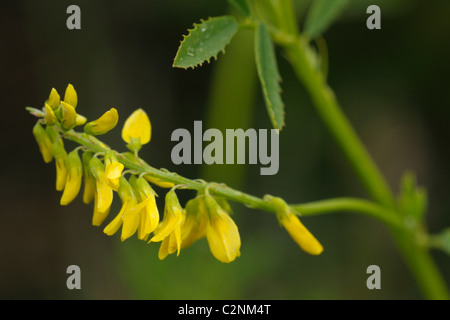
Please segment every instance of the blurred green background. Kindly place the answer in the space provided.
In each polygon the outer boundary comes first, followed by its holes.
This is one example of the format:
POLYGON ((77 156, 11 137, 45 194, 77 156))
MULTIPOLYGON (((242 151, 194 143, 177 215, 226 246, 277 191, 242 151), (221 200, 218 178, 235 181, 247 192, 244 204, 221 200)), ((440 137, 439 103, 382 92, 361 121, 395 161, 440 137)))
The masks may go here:
MULTIPOLYGON (((271 194, 281 196, 292 204, 340 196, 367 196, 354 174, 317 115, 308 96, 283 57, 278 57, 287 117, 280 139, 280 170, 276 176, 259 176, 259 165, 219 166, 208 168, 197 165, 175 166, 170 159, 172 131, 180 127, 193 131, 193 120, 204 120, 204 127, 235 128, 271 128, 252 65, 250 34, 241 33, 219 60, 190 71, 173 69, 171 65, 183 34, 202 18, 225 14, 229 9, 225 0, 165 1, 42 1, 21 0, 0 3, 0 76, 2 161, 1 166, 0 299, 418 299, 423 298, 385 227, 379 222, 366 217, 346 213, 304 218, 303 222, 324 245, 326 251, 319 257, 310 256, 300 250, 271 214, 232 204, 242 240, 241 257, 231 264, 222 264, 212 257, 204 239, 180 254, 159 262, 157 255, 159 244, 148 245, 133 238, 121 243, 118 235, 107 237, 100 228, 91 226, 92 206, 83 205, 80 197, 67 207, 59 206, 60 193, 55 190, 55 164, 44 164, 30 130, 36 120, 25 111, 25 106, 41 107, 53 86, 62 94, 68 83, 73 83, 79 95, 78 111, 92 121, 112 106, 117 108, 121 117, 118 128, 104 137, 105 142, 119 150, 126 150, 119 133, 124 120, 136 108, 144 108, 152 119, 153 139, 141 152, 142 157, 156 167, 163 167, 191 178, 201 177, 223 182, 255 195, 271 194), (71 4, 80 5, 82 30, 66 29, 66 8, 71 4), (66 267, 73 264, 80 266, 82 290, 66 289, 66 267), (367 267, 373 263, 381 267, 381 290, 366 289, 367 267), (218 72, 225 73, 233 63, 242 63, 242 71, 226 76, 247 86, 235 85, 225 89, 217 77, 218 72)), ((416 171, 420 183, 428 188, 430 205, 427 220, 431 232, 438 232, 450 225, 449 169, 450 71, 450 3, 445 0, 417 1, 354 1, 339 21, 326 32, 330 61, 329 81, 345 111, 395 191, 406 169, 416 171), (366 9, 369 4, 379 4, 382 14, 382 30, 366 29, 366 9)), ((446 280, 450 284, 450 258, 442 253, 432 252, 446 280)), ((309 1, 296 0, 300 22, 309 1)), ((179 193, 182 204, 195 194, 187 191, 179 193)), ((116 201, 111 216, 120 208, 116 201)), ((157 189, 162 201, 165 190, 157 189)))

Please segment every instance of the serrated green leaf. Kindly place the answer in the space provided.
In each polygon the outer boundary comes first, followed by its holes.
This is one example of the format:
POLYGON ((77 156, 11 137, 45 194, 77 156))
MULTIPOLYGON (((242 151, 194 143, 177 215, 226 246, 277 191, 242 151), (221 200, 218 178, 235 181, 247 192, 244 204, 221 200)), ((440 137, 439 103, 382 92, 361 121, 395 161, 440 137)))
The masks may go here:
POLYGON ((273 42, 267 29, 263 23, 260 23, 256 31, 255 38, 255 57, 258 74, 263 92, 268 113, 274 128, 277 129, 281 129, 284 125, 284 105, 281 96, 281 89, 280 84, 281 78, 279 74, 273 42))
POLYGON ((321 35, 339 16, 345 8, 349 1, 350 0, 314 0, 308 12, 305 24, 305 34, 311 38, 315 38, 321 35))
POLYGON ((247 2, 247 0, 228 0, 229 3, 241 14, 245 17, 249 17, 251 12, 247 2))
POLYGON ((181 43, 173 63, 173 67, 182 68, 196 67, 203 64, 205 61, 209 62, 212 57, 217 58, 218 52, 224 52, 225 47, 230 41, 238 29, 238 24, 236 20, 233 16, 222 16, 208 19, 199 24, 194 24, 194 29, 189 30, 189 34, 185 37, 181 43))

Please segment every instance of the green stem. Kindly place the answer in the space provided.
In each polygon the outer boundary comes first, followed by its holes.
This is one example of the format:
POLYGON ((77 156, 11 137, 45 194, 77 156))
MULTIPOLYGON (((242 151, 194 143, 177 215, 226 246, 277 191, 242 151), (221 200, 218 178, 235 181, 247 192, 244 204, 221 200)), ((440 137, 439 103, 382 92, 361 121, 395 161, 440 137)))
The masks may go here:
MULTIPOLYGON (((277 34, 273 37, 285 50, 292 67, 300 80, 305 86, 310 95, 319 114, 327 127, 336 140, 367 190, 374 200, 381 205, 392 210, 392 216, 401 217, 396 207, 392 193, 388 185, 341 109, 334 94, 326 82, 320 71, 316 69, 307 56, 308 44, 305 40, 297 36, 297 33, 282 31, 286 34, 277 34)), ((432 299, 448 299, 449 295, 442 277, 430 255, 427 248, 417 241, 420 235, 404 228, 390 228, 396 242, 425 297, 432 299)), ((283 12, 287 21, 291 21, 295 17, 292 7, 288 10, 284 0, 280 0, 280 8, 284 8, 283 12)), ((363 204, 359 203, 360 209, 366 209, 363 204)), ((357 203, 352 203, 351 208, 357 203)), ((346 204, 343 201, 340 205, 346 204)))
POLYGON ((293 209, 301 213, 302 216, 309 216, 330 213, 345 211, 368 215, 396 229, 402 229, 404 225, 401 219, 390 210, 382 206, 380 206, 369 201, 355 198, 337 198, 333 199, 329 199, 302 204, 290 205, 293 209))

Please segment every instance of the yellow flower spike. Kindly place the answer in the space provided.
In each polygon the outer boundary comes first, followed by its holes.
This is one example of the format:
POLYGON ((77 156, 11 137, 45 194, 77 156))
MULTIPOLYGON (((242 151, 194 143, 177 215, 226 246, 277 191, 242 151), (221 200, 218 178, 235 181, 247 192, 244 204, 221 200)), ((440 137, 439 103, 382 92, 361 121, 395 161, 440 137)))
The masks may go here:
POLYGON ((79 192, 81 187, 83 170, 82 163, 77 150, 75 149, 68 154, 68 170, 67 179, 65 185, 64 191, 60 201, 60 205, 67 205, 75 199, 79 192))
POLYGON ((163 221, 160 223, 154 232, 154 236, 150 240, 149 242, 158 242, 162 241, 172 233, 176 227, 180 225, 183 221, 185 213, 179 202, 174 189, 171 189, 166 195, 165 200, 165 204, 163 221))
POLYGON ((60 140, 56 140, 52 145, 52 153, 55 159, 56 167, 56 191, 63 191, 65 186, 68 172, 67 161, 67 154, 60 140))
POLYGON ((124 166, 122 163, 118 162, 114 151, 108 151, 105 155, 105 171, 108 182, 113 189, 113 190, 117 191, 119 187, 119 178, 121 177, 124 166))
POLYGON ((238 257, 240 256, 240 251, 241 241, 237 226, 228 214, 216 202, 213 197, 206 195, 205 198, 206 205, 209 212, 209 222, 207 226, 206 235, 209 246, 212 253, 215 258, 222 262, 227 263, 234 261, 238 257))
POLYGON ((85 133, 92 135, 101 135, 106 133, 111 130, 117 125, 119 117, 116 108, 112 108, 106 112, 98 119, 93 121, 86 124, 84 128, 85 133))
POLYGON ((86 205, 87 204, 91 203, 95 196, 96 187, 94 178, 93 177, 89 169, 89 163, 93 156, 92 153, 88 152, 84 152, 82 156, 83 173, 84 179, 83 201, 86 205))
POLYGON ((308 253, 312 255, 320 255, 323 251, 323 246, 319 242, 309 231, 301 222, 298 217, 294 214, 290 208, 283 199, 270 196, 265 196, 264 199, 272 202, 275 206, 277 217, 282 226, 283 226, 295 242, 299 245, 301 249, 308 253))
POLYGON ((63 130, 71 130, 74 126, 75 128, 77 115, 74 107, 71 105, 61 100, 62 114, 61 126, 63 130))
POLYGON ((87 120, 87 118, 79 114, 77 114, 76 117, 76 126, 80 126, 85 124, 87 120))
POLYGON ((52 141, 46 130, 46 129, 43 128, 39 122, 37 122, 32 131, 39 148, 42 156, 45 163, 49 163, 53 160, 52 147, 53 142, 52 141))
POLYGON ((151 124, 149 119, 145 111, 141 109, 136 109, 127 119, 122 130, 122 139, 129 144, 127 146, 132 152, 140 150, 141 146, 148 143, 151 138, 151 124))
POLYGON ((56 90, 57 89, 52 88, 51 92, 48 99, 47 98, 46 104, 47 104, 54 110, 58 108, 59 106, 60 100, 60 96, 56 90))
POLYGON ((98 159, 93 156, 89 163, 90 172, 96 180, 97 207, 97 210, 101 213, 105 213, 110 207, 112 203, 113 199, 113 191, 109 184, 107 180, 103 163, 98 159))
POLYGON ((142 208, 140 211, 140 221, 138 229, 138 237, 141 241, 147 239, 151 232, 153 232, 158 226, 160 218, 158 208, 156 202, 156 194, 154 191, 145 179, 141 177, 137 178, 134 176, 132 176, 129 181, 135 190, 141 202, 142 208))
POLYGON ((45 114, 44 118, 45 122, 48 126, 52 126, 56 124, 57 120, 57 118, 52 108, 46 103, 45 104, 45 114))
POLYGON ((64 98, 64 102, 71 105, 74 108, 76 108, 78 101, 77 93, 76 92, 72 84, 69 84, 66 89, 64 98))

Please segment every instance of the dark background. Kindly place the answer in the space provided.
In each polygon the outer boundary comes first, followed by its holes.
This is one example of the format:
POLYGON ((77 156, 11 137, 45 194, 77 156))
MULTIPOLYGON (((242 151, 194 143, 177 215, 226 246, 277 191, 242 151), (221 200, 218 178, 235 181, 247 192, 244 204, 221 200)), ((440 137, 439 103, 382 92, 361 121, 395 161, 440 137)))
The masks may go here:
MULTIPOLYGON (((120 118, 118 128, 104 137, 105 141, 118 150, 126 150, 119 133, 124 120, 136 108, 144 108, 152 120, 153 138, 140 154, 152 165, 169 169, 191 178, 203 177, 201 166, 174 166, 170 158, 172 131, 180 127, 193 131, 193 120, 204 120, 208 111, 213 73, 220 59, 195 70, 178 70, 171 67, 179 42, 193 22, 229 12, 226 1, 42 1, 20 0, 0 4, 0 41, 1 167, 0 298, 7 299, 395 299, 421 299, 416 285, 385 227, 379 222, 363 216, 344 213, 302 219, 326 250, 318 257, 309 256, 299 249, 271 214, 233 205, 242 240, 241 257, 231 264, 222 264, 213 258, 204 239, 177 256, 158 261, 158 244, 147 245, 134 238, 121 243, 118 235, 111 238, 103 234, 102 229, 91 226, 92 206, 83 205, 80 197, 67 207, 59 206, 60 193, 55 190, 55 164, 44 164, 31 132, 35 119, 24 110, 26 106, 41 107, 53 86, 63 95, 68 82, 74 85, 79 97, 78 112, 93 120, 112 107, 118 108, 120 118), (381 267, 382 290, 369 291, 366 287, 366 268, 373 263, 381 267), (81 268, 82 290, 71 291, 66 288, 66 268, 73 263, 81 268), (81 30, 68 30, 66 9, 72 3, 81 7, 81 30)), ((430 202, 427 220, 430 232, 435 233, 450 225, 449 169, 450 45, 450 2, 442 0, 422 1, 355 1, 336 24, 324 35, 328 42, 330 61, 329 81, 346 113, 395 191, 405 170, 415 170, 420 184, 427 187, 430 202), (370 31, 365 26, 368 4, 379 4, 382 12, 382 29, 370 31)), ((316 113, 307 95, 283 57, 278 57, 287 117, 280 141, 280 171, 275 177, 259 176, 259 165, 239 166, 237 183, 230 185, 259 196, 267 193, 282 196, 291 204, 341 196, 367 196, 316 113)), ((257 86, 251 124, 255 128, 271 128, 260 92, 257 86)), ((450 258, 443 253, 432 252, 448 283, 450 279, 450 258)), ((297 0, 300 22, 308 1, 297 0)), ((222 182, 221 167, 208 175, 222 182)), ((194 194, 187 192, 180 196, 183 203, 194 194)), ((165 191, 158 189, 161 200, 165 191)))

